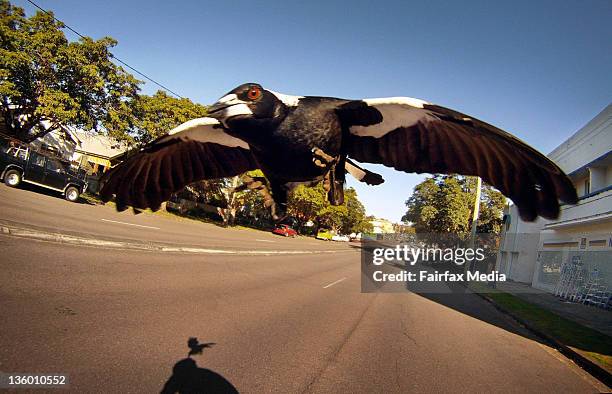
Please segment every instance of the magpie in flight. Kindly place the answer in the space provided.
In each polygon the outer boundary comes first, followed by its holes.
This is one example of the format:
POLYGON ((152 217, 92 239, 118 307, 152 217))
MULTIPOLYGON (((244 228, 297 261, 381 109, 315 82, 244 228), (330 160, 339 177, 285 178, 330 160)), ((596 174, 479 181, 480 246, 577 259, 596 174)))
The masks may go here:
POLYGON ((413 98, 399 97, 352 100, 324 97, 285 95, 268 90, 256 83, 246 83, 230 91, 209 108, 209 117, 190 120, 159 138, 107 173, 100 193, 103 200, 108 201, 115 195, 118 210, 151 208, 155 210, 175 192, 195 181, 235 176, 258 168, 266 175, 261 179, 248 178, 247 187, 262 191, 275 219, 280 220, 285 215, 288 192, 300 184, 313 185, 323 181, 331 204, 338 205, 343 203, 343 184, 347 172, 361 181, 374 185, 384 182, 381 176, 359 167, 354 161, 382 164, 404 172, 457 174, 478 176, 499 190, 516 204, 522 219, 533 222, 538 216, 553 219, 559 216, 559 200, 572 204, 577 202, 576 191, 571 181, 555 163, 514 136, 482 121, 450 109, 413 98))

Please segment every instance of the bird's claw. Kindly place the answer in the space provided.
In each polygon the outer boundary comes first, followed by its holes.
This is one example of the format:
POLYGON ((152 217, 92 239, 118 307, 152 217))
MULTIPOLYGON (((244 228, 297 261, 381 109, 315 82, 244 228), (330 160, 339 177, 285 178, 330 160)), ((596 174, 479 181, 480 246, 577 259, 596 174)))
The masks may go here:
POLYGON ((324 151, 317 147, 313 147, 311 151, 313 155, 313 161, 315 165, 322 168, 326 168, 331 165, 338 161, 337 159, 325 153, 324 151))

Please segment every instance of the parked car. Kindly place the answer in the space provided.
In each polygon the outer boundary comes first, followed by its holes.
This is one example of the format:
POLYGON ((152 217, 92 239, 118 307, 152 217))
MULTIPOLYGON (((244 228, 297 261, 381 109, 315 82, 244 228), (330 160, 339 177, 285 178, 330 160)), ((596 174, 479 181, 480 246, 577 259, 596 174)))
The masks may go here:
POLYGON ((61 192, 68 201, 76 202, 87 187, 87 183, 70 170, 69 164, 55 157, 45 155, 27 147, 19 146, 12 146, 4 149, 0 153, 0 179, 3 179, 5 184, 10 187, 17 187, 23 182, 32 184, 56 191, 61 192))
POLYGON ((320 229, 317 233, 316 237, 314 238, 327 241, 332 240, 332 239, 335 234, 331 231, 327 229, 320 229))
POLYGON ((290 237, 295 237, 297 236, 297 232, 292 228, 288 225, 284 224, 280 224, 276 226, 276 227, 272 232, 275 234, 281 235, 287 237, 292 236, 290 237))
POLYGON ((345 242, 349 242, 349 237, 345 235, 335 235, 332 237, 332 241, 345 242))

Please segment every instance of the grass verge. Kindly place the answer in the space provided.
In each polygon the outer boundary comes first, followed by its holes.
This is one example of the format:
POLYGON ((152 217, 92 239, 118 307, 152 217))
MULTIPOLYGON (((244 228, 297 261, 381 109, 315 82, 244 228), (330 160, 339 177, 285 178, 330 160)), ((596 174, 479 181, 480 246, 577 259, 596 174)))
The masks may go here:
POLYGON ((471 284, 473 290, 484 294, 496 304, 513 315, 529 324, 537 330, 555 339, 609 372, 612 373, 612 338, 600 332, 558 315, 550 311, 530 303, 516 296, 481 285, 471 284))

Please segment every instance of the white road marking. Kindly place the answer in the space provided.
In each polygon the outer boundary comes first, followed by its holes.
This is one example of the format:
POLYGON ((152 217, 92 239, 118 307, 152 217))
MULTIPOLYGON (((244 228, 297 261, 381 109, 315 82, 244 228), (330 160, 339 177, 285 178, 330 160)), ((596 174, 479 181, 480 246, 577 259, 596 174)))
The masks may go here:
POLYGON ((274 243, 277 241, 272 240, 256 239, 255 240, 256 241, 261 242, 265 242, 274 243))
POLYGON ((101 221, 103 221, 113 223, 121 224, 139 227, 159 230, 161 228, 150 226, 142 225, 117 221, 105 219, 101 219, 101 221))
POLYGON ((325 286, 322 288, 324 289, 328 288, 343 281, 347 279, 348 278, 344 277, 340 279, 325 286))

